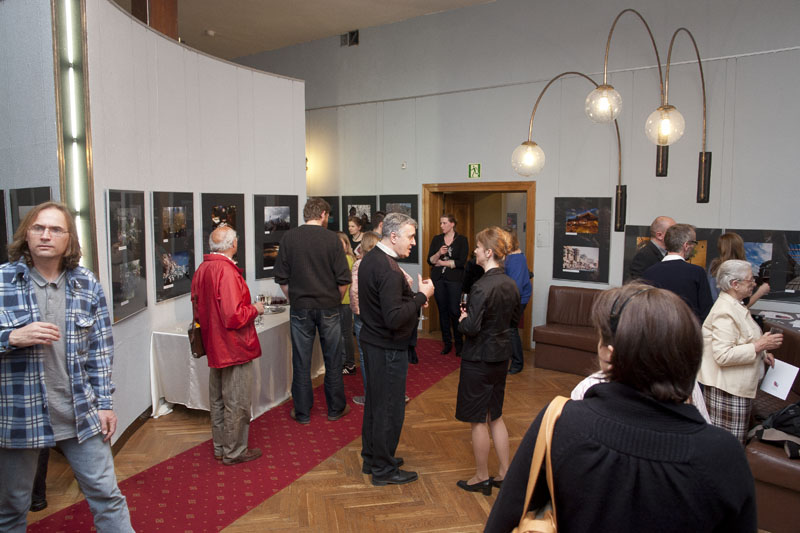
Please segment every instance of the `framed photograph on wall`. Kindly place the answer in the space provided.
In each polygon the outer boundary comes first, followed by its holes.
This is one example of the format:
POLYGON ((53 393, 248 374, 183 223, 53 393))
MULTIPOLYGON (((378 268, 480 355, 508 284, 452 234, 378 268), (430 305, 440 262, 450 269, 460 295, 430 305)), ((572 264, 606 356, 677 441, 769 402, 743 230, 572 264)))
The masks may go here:
POLYGON ((144 191, 107 190, 108 240, 112 287, 111 292, 113 322, 116 323, 147 308, 147 271, 145 257, 145 216, 144 191))
POLYGON ((245 262, 248 240, 245 232, 244 213, 244 194, 228 194, 202 193, 201 198, 202 213, 203 249, 205 255, 210 252, 208 245, 208 239, 212 231, 220 225, 227 225, 235 229, 238 235, 238 250, 233 259, 243 271, 245 276, 245 262))
POLYGON ((35 206, 51 200, 51 189, 47 186, 30 188, 10 189, 9 193, 11 221, 11 235, 15 232, 25 215, 35 206))
POLYGON ((368 231, 372 229, 372 216, 377 210, 376 196, 342 196, 341 225, 342 231, 349 235, 348 226, 349 217, 356 216, 360 218, 362 222, 362 231, 368 231))
POLYGON ((554 242, 553 259, 553 278, 595 282, 608 283, 609 275, 609 259, 611 220, 611 198, 555 198, 554 242))
POLYGON ((739 229, 726 229, 743 237, 746 259, 751 264, 754 276, 758 284, 766 282, 770 284, 770 292, 763 299, 787 301, 800 301, 800 232, 795 231, 739 229))
POLYGON ((416 235, 416 239, 417 245, 413 247, 408 258, 398 259, 398 262, 418 264, 419 260, 420 236, 418 214, 418 195, 380 195, 380 201, 381 211, 387 214, 397 212, 405 214, 413 218, 418 224, 416 235))
POLYGON ((5 194, 5 190, 0 190, 0 264, 8 262, 7 247, 9 240, 7 229, 6 213, 5 194))
POLYGON ((255 234, 254 243, 256 247, 255 255, 256 279, 271 278, 278 253, 280 241, 285 233, 298 225, 298 197, 294 195, 255 195, 253 200, 254 210, 254 220, 255 234))
POLYGON ((193 203, 193 192, 152 192, 152 200, 153 254, 157 303, 189 293, 191 288, 191 281, 195 268, 194 244, 193 203))
MULTIPOLYGON (((331 207, 331 212, 329 213, 328 228, 333 231, 338 231, 342 229, 340 211, 340 198, 337 196, 322 196, 321 198, 327 202, 328 202, 331 207)), ((298 224, 304 223, 304 221, 298 221, 298 224)), ((346 232, 346 228, 342 231, 346 232)))

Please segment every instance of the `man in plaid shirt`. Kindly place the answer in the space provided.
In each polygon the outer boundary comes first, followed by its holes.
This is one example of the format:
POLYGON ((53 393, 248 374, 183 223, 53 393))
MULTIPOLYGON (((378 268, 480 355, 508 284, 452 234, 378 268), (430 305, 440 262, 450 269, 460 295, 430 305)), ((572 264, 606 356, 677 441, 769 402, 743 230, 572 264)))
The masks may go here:
POLYGON ((65 206, 48 201, 32 209, 25 217, 9 246, 9 263, 0 266, 0 445, 0 532, 24 532, 38 456, 41 449, 58 446, 69 462, 92 511, 97 531, 133 532, 126 502, 117 485, 110 445, 118 421, 112 409, 113 385, 111 379, 113 344, 110 320, 102 287, 92 273, 79 265, 81 253, 74 221, 65 206))

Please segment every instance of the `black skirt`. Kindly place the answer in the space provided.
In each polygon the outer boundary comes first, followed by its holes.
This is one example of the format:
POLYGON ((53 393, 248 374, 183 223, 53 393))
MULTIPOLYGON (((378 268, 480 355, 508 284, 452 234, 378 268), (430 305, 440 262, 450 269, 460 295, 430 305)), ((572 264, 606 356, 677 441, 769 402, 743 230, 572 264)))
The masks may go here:
POLYGON ((471 423, 485 423, 489 414, 490 421, 501 417, 509 360, 496 362, 468 361, 462 360, 461 364, 456 407, 456 420, 471 423))

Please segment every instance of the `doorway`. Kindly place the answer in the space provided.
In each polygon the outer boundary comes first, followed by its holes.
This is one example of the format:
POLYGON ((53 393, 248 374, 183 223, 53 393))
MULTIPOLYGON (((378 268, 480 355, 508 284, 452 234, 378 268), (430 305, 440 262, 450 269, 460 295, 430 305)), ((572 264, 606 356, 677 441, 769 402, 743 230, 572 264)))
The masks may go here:
MULTIPOLYGON (((512 182, 422 184, 422 212, 423 228, 421 241, 422 251, 422 273, 424 278, 430 278, 430 266, 427 261, 427 247, 435 234, 439 234, 439 219, 443 213, 452 213, 458 221, 456 231, 468 238, 470 245, 470 253, 474 248, 476 231, 493 224, 505 227, 511 214, 503 209, 509 205, 496 193, 525 193, 524 209, 518 209, 516 224, 521 247, 527 258, 529 270, 533 271, 535 223, 535 193, 536 183, 532 181, 516 181, 512 182), (486 223, 493 220, 498 222, 486 223)), ((429 332, 438 330, 438 310, 434 304, 423 311, 428 320, 423 321, 423 330, 429 332)), ((524 314, 523 345, 524 349, 530 349, 532 305, 528 305, 524 314)))

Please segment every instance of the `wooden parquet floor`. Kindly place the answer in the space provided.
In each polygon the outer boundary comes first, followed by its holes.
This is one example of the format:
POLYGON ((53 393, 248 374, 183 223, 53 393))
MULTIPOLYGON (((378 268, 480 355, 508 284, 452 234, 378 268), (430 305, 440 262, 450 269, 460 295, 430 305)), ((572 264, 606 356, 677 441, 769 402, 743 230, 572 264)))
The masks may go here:
MULTIPOLYGON (((247 513, 224 530, 228 532, 357 532, 388 531, 419 532, 481 532, 497 493, 496 488, 491 497, 476 493, 468 493, 456 487, 456 480, 470 478, 474 472, 474 459, 470 439, 470 426, 454 419, 458 372, 457 370, 407 404, 405 424, 397 454, 406 460, 405 468, 418 471, 421 479, 403 486, 372 487, 369 476, 361 474, 360 438, 353 441, 286 488, 247 513)), ((211 438, 208 413, 177 407, 172 414, 158 419, 149 419, 128 441, 115 457, 118 478, 122 480, 211 438)), ((512 456, 534 416, 554 395, 567 393, 581 380, 580 376, 532 368, 533 352, 527 352, 525 370, 508 378, 504 410, 504 415, 510 438, 512 456)), ((28 514, 31 523, 82 499, 68 464, 58 453, 52 453, 48 476, 48 510, 28 514)), ((490 455, 490 472, 497 472, 496 457, 490 455)), ((358 374, 344 379, 359 379, 358 374)))

